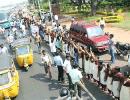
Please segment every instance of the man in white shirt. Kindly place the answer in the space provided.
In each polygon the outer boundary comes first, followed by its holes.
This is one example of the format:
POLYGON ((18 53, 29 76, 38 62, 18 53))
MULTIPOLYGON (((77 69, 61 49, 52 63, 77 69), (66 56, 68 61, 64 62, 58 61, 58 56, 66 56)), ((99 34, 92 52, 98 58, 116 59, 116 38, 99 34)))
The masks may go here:
POLYGON ((47 76, 49 72, 49 78, 52 79, 52 78, 51 69, 50 71, 52 62, 51 60, 51 56, 50 58, 49 54, 46 53, 45 50, 42 50, 41 61, 41 62, 44 66, 45 72, 47 76))
POLYGON ((58 15, 56 15, 54 16, 57 26, 58 24, 58 15))
POLYGON ((14 39, 15 38, 11 35, 8 35, 7 40, 8 43, 11 50, 11 43, 13 43, 14 39))
POLYGON ((68 78, 69 84, 69 90, 71 87, 71 83, 72 85, 71 79, 69 73, 72 69, 70 60, 70 56, 68 55, 66 55, 66 58, 63 65, 63 68, 68 78))
POLYGON ((103 16, 99 22, 99 24, 102 30, 104 30, 105 24, 105 19, 104 21, 103 16))
POLYGON ((56 43, 56 38, 54 37, 55 38, 51 38, 50 34, 49 37, 49 44, 52 55, 54 56, 56 52, 56 45, 55 47, 56 43))
POLYGON ((26 34, 26 28, 24 24, 22 24, 21 27, 23 34, 24 37, 26 34))
POLYGON ((8 51, 7 47, 5 47, 2 43, 1 45, 1 53, 5 54, 9 52, 8 51))
POLYGON ((0 27, 0 34, 3 34, 5 30, 4 28, 0 27))
POLYGON ((88 92, 88 91, 85 86, 82 80, 83 76, 82 77, 81 71, 78 70, 79 66, 76 64, 77 65, 73 65, 73 69, 69 72, 69 76, 70 75, 73 86, 72 87, 75 92, 78 92, 78 95, 81 99, 81 88, 85 90, 84 91, 88 92), (76 85, 77 87, 78 90, 76 90, 76 85))
POLYGON ((15 33, 17 30, 18 29, 14 26, 13 25, 12 31, 15 33))

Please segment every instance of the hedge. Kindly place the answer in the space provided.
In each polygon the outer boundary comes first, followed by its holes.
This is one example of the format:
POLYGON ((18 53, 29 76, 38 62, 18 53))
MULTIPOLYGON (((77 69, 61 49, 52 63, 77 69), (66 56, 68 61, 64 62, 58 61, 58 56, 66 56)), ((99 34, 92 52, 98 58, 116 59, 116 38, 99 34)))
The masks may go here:
MULTIPOLYGON (((108 17, 103 17, 106 23, 109 23, 120 22, 124 19, 123 18, 122 16, 106 16, 108 17)), ((101 19, 96 20, 99 22, 100 20, 101 19)))

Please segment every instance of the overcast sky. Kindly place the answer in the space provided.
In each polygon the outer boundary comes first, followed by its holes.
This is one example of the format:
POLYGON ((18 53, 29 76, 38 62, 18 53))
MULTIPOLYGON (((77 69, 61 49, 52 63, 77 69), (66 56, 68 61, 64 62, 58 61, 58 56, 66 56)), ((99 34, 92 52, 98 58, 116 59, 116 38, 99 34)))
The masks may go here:
POLYGON ((5 6, 11 5, 25 1, 28 1, 26 0, 0 0, 0 7, 5 6))

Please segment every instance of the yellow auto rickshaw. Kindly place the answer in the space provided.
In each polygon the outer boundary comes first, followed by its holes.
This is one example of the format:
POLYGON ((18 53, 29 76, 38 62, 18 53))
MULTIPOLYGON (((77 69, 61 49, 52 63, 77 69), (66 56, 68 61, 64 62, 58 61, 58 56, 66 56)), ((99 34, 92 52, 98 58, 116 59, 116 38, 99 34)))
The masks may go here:
POLYGON ((13 42, 12 44, 13 50, 15 53, 16 60, 18 64, 20 67, 24 67, 26 71, 27 70, 28 71, 29 66, 32 66, 33 62, 33 52, 32 48, 30 44, 30 40, 27 38, 21 38, 23 39, 19 39, 13 42))
POLYGON ((0 54, 0 100, 11 100, 11 98, 13 98, 17 96, 19 92, 19 76, 18 72, 15 67, 14 63, 11 57, 7 54, 0 54))

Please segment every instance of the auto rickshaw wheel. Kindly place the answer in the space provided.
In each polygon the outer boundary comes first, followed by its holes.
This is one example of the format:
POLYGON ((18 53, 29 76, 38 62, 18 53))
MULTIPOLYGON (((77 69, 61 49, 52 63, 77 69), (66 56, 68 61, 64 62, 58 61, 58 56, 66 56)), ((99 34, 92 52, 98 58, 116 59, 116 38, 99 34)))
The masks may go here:
POLYGON ((11 100, 11 98, 9 97, 5 97, 4 100, 11 100))
POLYGON ((29 67, 32 67, 32 64, 30 64, 29 67))
POLYGON ((29 70, 29 66, 26 66, 25 69, 27 72, 29 70))

